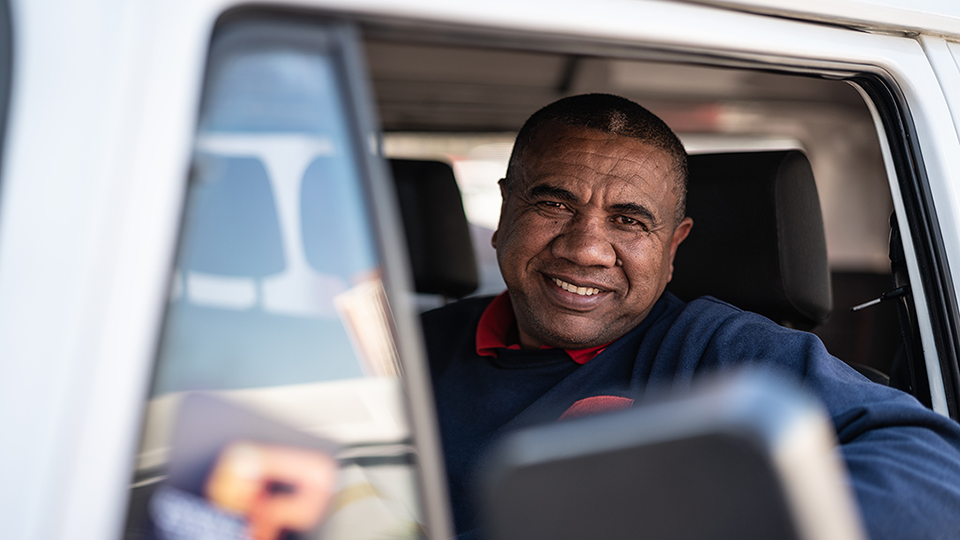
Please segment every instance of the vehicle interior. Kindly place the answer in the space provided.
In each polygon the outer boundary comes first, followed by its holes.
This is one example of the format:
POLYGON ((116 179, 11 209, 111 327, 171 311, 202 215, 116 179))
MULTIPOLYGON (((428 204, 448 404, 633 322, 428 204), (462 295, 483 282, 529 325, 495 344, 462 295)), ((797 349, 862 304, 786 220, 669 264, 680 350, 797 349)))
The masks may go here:
MULTIPOLYGON (((473 294, 494 294, 504 289, 488 239, 495 228, 500 201, 496 183, 504 174, 514 132, 535 109, 563 96, 593 92, 617 93, 643 105, 665 120, 678 134, 692 156, 692 175, 708 173, 717 165, 695 166, 712 154, 798 150, 809 159, 825 238, 826 270, 821 273, 822 317, 796 324, 782 318, 777 321, 818 333, 831 353, 885 384, 903 342, 895 302, 883 302, 853 313, 850 309, 894 289, 890 267, 890 220, 893 209, 876 126, 861 91, 848 82, 816 77, 655 59, 655 54, 636 51, 636 57, 552 53, 514 47, 464 45, 441 39, 419 41, 380 35, 374 28, 364 44, 383 131, 387 157, 439 160, 451 164, 462 194, 479 270, 479 286, 473 294)), ((699 237, 716 230, 710 216, 699 219, 690 212, 696 223, 688 241, 679 249, 675 280, 687 280, 683 266, 712 269, 728 283, 740 284, 742 291, 693 290, 675 282, 670 289, 684 289, 682 295, 710 294, 778 319, 743 296, 747 289, 773 291, 779 287, 755 287, 756 262, 718 250, 698 263, 685 261, 699 237)), ((759 240, 719 234, 704 243, 724 241, 760 250, 759 240)), ((730 216, 752 212, 748 203, 718 213, 730 216)), ((420 301, 423 308, 445 301, 436 297, 420 301)), ((809 251, 793 260, 810 264, 809 251)))

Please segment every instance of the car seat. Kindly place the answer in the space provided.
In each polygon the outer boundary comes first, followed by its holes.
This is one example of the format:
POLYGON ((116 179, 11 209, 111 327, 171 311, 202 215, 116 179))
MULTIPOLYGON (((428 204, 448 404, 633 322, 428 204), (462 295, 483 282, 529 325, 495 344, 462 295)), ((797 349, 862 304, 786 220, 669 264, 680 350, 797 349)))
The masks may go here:
POLYGON ((668 289, 684 300, 710 295, 748 311, 759 313, 785 326, 807 330, 825 322, 832 311, 831 286, 822 216, 813 174, 807 157, 799 150, 691 155, 686 211, 695 222, 690 234, 678 249, 674 263, 674 273, 668 289))
MULTIPOLYGON (((805 154, 796 150, 690 155, 686 214, 695 220, 690 235, 678 249, 675 259, 673 277, 667 288, 683 300, 710 295, 745 310, 761 314, 787 327, 809 331, 827 322, 833 307, 831 281, 821 209, 811 166, 805 154)), ((889 384, 889 377, 875 368, 852 362, 848 364, 875 383, 889 384)))
POLYGON ((407 241, 416 293, 440 295, 446 298, 461 298, 476 290, 479 284, 477 262, 459 190, 451 166, 445 162, 426 160, 391 159, 390 163, 407 241))

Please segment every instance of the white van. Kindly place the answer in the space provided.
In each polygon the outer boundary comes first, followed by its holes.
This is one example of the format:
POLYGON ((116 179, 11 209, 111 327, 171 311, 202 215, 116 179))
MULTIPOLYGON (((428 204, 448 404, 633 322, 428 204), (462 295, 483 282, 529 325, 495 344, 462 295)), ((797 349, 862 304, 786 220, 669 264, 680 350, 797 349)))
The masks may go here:
POLYGON ((514 134, 530 113, 561 96, 602 91, 629 97, 657 113, 679 134, 690 153, 801 149, 811 162, 822 209, 834 307, 831 322, 816 330, 832 353, 881 381, 895 382, 937 413, 960 420, 960 9, 951 2, 880 0, 822 2, 637 0, 436 2, 429 0, 144 0, 0 1, 0 519, 5 539, 136 538, 137 490, 163 481, 176 405, 191 390, 214 393, 338 444, 341 469, 339 504, 325 531, 329 537, 370 538, 450 535, 443 468, 416 311, 433 300, 413 297, 411 269, 386 157, 439 160, 453 165, 473 235, 480 293, 496 293, 502 285, 485 243, 496 223, 497 189, 514 134), (897 289, 896 299, 852 313, 847 309, 897 289), (903 252, 897 284, 891 279, 890 254, 903 252))

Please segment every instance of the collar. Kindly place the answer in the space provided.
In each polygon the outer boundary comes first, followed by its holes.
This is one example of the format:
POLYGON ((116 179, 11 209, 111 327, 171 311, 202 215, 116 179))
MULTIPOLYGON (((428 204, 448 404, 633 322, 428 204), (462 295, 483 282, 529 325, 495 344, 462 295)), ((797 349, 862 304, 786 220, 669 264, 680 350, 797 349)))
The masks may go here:
MULTIPOLYGON (((515 315, 507 291, 494 298, 481 315, 476 332, 476 351, 478 355, 498 357, 497 349, 520 350, 519 337, 515 315)), ((584 364, 602 352, 610 343, 586 349, 564 349, 575 363, 584 364)), ((543 345, 540 349, 551 349, 548 345, 543 345)))

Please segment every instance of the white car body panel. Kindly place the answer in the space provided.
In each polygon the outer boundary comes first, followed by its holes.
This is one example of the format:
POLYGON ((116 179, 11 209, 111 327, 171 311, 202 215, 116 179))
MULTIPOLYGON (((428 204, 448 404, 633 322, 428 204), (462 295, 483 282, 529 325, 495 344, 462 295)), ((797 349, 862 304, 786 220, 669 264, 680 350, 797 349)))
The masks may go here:
MULTIPOLYGON (((173 258, 209 40, 216 18, 241 3, 227 0, 134 1, 92 0, 86 2, 18 0, 13 3, 14 73, 0 196, 0 487, 0 517, 5 537, 24 539, 102 539, 120 536, 128 486, 173 258)), ((709 6, 644 0, 530 1, 441 2, 428 0, 265 1, 260 3, 391 20, 395 18, 443 28, 469 29, 514 39, 557 38, 638 51, 647 47, 797 69, 815 68, 842 73, 867 71, 889 76, 904 94, 913 117, 956 291, 960 286, 960 90, 960 72, 956 64, 960 46, 937 36, 960 36, 960 8, 932 2, 807 2, 803 17, 870 23, 880 28, 932 33, 919 39, 861 32, 709 6)), ((918 305, 928 366, 937 412, 947 412, 927 310, 918 305)), ((761 11, 796 11, 788 1, 708 2, 761 11)), ((910 268, 911 282, 922 283, 915 261, 910 268)), ((891 174, 891 190, 899 189, 891 174)))
POLYGON ((800 2, 793 0, 687 0, 691 2, 729 7, 741 10, 843 24, 880 30, 952 36, 960 35, 960 7, 949 0, 927 0, 915 1, 893 0, 807 0, 800 2))

